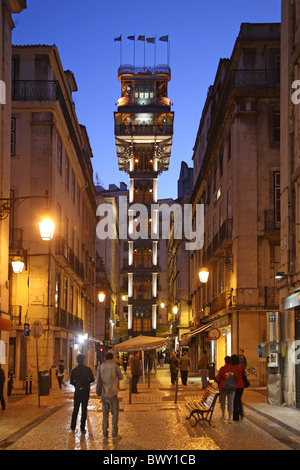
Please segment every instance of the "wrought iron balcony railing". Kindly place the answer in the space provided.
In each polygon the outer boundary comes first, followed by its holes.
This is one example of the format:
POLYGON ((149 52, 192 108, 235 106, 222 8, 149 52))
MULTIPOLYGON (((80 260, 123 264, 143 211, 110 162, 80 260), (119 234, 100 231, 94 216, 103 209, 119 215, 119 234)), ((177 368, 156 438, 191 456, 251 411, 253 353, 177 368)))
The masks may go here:
POLYGON ((173 125, 126 125, 120 124, 122 125, 115 125, 115 135, 169 135, 173 135, 173 125))

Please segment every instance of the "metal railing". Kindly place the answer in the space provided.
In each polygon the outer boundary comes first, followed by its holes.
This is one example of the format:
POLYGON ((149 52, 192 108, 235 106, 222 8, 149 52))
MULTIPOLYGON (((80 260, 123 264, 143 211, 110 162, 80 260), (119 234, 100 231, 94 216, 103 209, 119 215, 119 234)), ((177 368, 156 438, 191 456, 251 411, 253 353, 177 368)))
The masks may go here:
POLYGON ((119 125, 115 125, 115 135, 173 135, 173 125, 154 125, 150 124, 148 125, 144 124, 140 125, 129 125, 121 124, 119 125))

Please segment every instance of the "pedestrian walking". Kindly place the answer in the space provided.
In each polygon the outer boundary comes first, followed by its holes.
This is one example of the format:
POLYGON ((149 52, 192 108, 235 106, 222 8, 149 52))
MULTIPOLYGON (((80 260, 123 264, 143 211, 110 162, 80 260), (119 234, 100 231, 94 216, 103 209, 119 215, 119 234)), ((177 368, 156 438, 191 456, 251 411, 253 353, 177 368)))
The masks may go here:
POLYGON ((85 428, 87 413, 87 407, 89 399, 90 389, 90 384, 94 382, 94 376, 91 368, 83 364, 85 357, 82 353, 77 356, 77 361, 78 365, 72 369, 70 376, 70 383, 75 387, 74 398, 74 406, 72 415, 71 428, 75 432, 77 418, 80 406, 81 404, 81 432, 84 433, 85 432, 85 428))
POLYGON ((119 405, 118 393, 119 387, 119 380, 124 379, 120 368, 113 360, 113 354, 109 352, 105 356, 105 362, 98 368, 97 379, 96 393, 101 396, 103 418, 102 419, 102 424, 103 438, 105 441, 108 437, 109 421, 109 411, 111 411, 112 417, 112 437, 114 440, 121 439, 121 437, 118 433, 119 405))
POLYGON ((61 388, 62 390, 62 385, 66 386, 66 383, 63 381, 64 377, 64 361, 60 359, 56 370, 56 375, 58 382, 60 390, 61 388))
POLYGON ((179 361, 176 356, 175 352, 174 351, 170 359, 169 364, 171 377, 171 381, 172 385, 175 385, 177 376, 178 375, 179 361))
POLYGON ((208 358, 206 350, 205 349, 202 353, 201 357, 198 364, 198 370, 200 371, 200 375, 202 384, 202 388, 203 390, 207 388, 208 384, 207 380, 208 364, 208 358))
POLYGON ((242 363, 242 365, 246 371, 247 367, 247 360, 244 354, 244 350, 242 349, 240 349, 239 354, 239 361, 241 365, 242 363))
POLYGON ((5 373, 0 364, 0 400, 3 413, 4 412, 6 408, 6 407, 4 396, 4 389, 5 379, 6 381, 5 373))
POLYGON ((244 385, 243 376, 245 372, 244 366, 239 362, 239 355, 231 355, 231 363, 233 367, 235 381, 236 383, 236 387, 234 399, 233 421, 239 421, 239 419, 243 420, 244 415, 243 412, 242 397, 244 390, 244 385))
POLYGON ((191 361, 189 357, 187 352, 185 351, 182 356, 179 362, 179 365, 181 374, 181 378, 182 384, 186 386, 187 384, 187 380, 188 376, 189 368, 191 365, 191 361))
POLYGON ((131 393, 135 393, 135 394, 139 393, 137 389, 137 385, 139 380, 139 378, 142 374, 141 365, 140 367, 139 358, 139 352, 137 351, 138 352, 134 352, 131 358, 130 364, 131 370, 132 379, 131 388, 131 393))
POLYGON ((127 353, 123 353, 123 357, 122 359, 124 372, 126 373, 127 372, 128 360, 128 355, 127 353))
POLYGON ((233 373, 233 368, 231 362, 231 357, 226 355, 225 360, 225 366, 221 367, 217 375, 216 380, 219 386, 222 415, 221 420, 225 419, 226 396, 227 398, 227 409, 229 417, 228 418, 228 423, 232 425, 232 420, 234 405, 234 398, 236 385, 233 373))

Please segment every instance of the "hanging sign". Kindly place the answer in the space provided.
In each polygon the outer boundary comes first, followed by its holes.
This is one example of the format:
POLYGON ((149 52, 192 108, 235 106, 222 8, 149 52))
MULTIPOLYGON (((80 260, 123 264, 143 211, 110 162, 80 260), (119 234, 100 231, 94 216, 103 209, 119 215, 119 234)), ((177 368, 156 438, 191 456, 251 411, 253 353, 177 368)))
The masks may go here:
POLYGON ((208 336, 211 341, 214 341, 219 339, 221 335, 221 331, 220 330, 216 328, 213 328, 208 331, 208 336))

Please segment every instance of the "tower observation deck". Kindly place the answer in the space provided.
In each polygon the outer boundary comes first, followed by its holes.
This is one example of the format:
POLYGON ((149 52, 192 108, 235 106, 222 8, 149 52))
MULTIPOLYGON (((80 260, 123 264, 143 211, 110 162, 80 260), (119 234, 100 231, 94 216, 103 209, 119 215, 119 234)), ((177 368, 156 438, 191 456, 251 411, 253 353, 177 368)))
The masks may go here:
POLYGON ((171 103, 168 97, 168 84, 171 78, 171 71, 169 65, 158 65, 154 67, 135 67, 131 65, 121 65, 118 70, 118 78, 121 84, 121 97, 118 101, 117 110, 114 114, 115 132, 115 141, 119 166, 120 170, 126 172, 129 176, 129 190, 128 213, 134 213, 135 204, 142 204, 147 212, 147 220, 134 219, 132 223, 136 222, 135 237, 130 238, 130 221, 128 240, 128 265, 127 269, 128 283, 128 334, 133 337, 140 334, 156 336, 157 319, 157 293, 159 286, 159 265, 158 240, 151 236, 152 232, 151 206, 157 204, 157 195, 158 175, 168 170, 172 143, 174 114, 171 110, 171 103), (146 224, 148 237, 144 237, 146 224), (137 236, 140 231, 141 236, 137 236))

